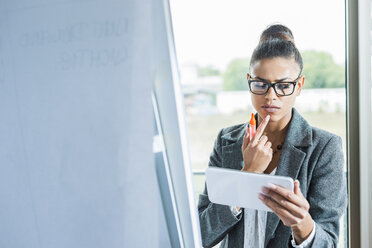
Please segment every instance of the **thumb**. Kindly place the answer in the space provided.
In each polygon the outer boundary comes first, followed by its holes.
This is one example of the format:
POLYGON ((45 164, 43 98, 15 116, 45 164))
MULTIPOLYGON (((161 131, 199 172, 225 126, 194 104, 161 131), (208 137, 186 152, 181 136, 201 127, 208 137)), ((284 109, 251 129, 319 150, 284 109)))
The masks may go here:
POLYGON ((297 195, 302 195, 300 188, 300 184, 299 180, 296 179, 294 183, 294 193, 297 195))

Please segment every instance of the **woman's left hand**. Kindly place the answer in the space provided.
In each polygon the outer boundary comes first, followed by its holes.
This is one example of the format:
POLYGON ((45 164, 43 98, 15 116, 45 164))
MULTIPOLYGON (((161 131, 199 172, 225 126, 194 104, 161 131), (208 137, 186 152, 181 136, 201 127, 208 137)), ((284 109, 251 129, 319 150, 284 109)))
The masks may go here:
POLYGON ((293 234, 297 244, 302 243, 310 234, 314 228, 314 224, 312 218, 309 213, 310 206, 308 202, 302 193, 299 187, 299 182, 297 179, 294 184, 294 192, 287 189, 278 185, 271 184, 267 187, 263 187, 262 190, 266 195, 260 193, 259 197, 264 204, 268 207, 280 218, 284 225, 291 227, 293 234))

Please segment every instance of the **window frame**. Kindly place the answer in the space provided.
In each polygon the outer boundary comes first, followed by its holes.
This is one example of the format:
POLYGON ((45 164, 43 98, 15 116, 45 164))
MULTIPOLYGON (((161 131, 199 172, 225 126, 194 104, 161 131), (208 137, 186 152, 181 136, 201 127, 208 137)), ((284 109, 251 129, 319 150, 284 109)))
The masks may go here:
POLYGON ((372 163, 371 146, 372 148, 371 132, 370 128, 371 124, 371 60, 371 3, 367 0, 346 0, 346 77, 347 111, 347 161, 348 179, 349 197, 348 220, 348 241, 349 247, 368 247, 372 246, 372 237, 370 234, 372 230, 372 211, 370 210, 372 206, 372 170, 368 167, 372 163))

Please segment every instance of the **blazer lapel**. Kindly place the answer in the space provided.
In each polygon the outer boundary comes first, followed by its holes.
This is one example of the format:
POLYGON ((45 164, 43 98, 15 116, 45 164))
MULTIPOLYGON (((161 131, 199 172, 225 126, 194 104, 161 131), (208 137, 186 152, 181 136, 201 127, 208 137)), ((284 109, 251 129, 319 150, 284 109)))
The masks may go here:
MULTIPOLYGON (((289 176, 295 180, 298 176, 299 171, 305 157, 306 153, 300 150, 295 147, 288 145, 289 146, 284 146, 275 175, 284 176, 289 176)), ((265 248, 267 243, 270 239, 274 237, 274 234, 280 220, 278 216, 273 212, 267 212, 267 219, 265 235, 265 248)))
MULTIPOLYGON (((299 115, 295 109, 293 109, 291 122, 290 123, 284 144, 283 145, 283 149, 280 157, 275 175, 291 177, 294 180, 298 178, 298 174, 306 155, 306 153, 301 150, 301 147, 306 147, 312 144, 312 133, 311 126, 299 115)), ((272 212, 267 212, 267 218, 265 236, 265 247, 270 239, 274 238, 275 231, 279 223, 280 219, 276 214, 272 212)))

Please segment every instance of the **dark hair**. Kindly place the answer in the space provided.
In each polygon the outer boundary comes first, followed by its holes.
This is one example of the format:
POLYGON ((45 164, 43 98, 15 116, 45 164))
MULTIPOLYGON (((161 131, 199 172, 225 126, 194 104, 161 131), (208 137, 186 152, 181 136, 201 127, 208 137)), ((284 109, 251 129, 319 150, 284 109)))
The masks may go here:
POLYGON ((301 55, 295 45, 293 34, 289 28, 283 25, 278 24, 274 24, 269 26, 262 32, 258 46, 255 49, 251 57, 250 66, 259 61, 263 59, 279 57, 290 58, 294 58, 297 63, 302 71, 303 67, 303 63, 301 55))

